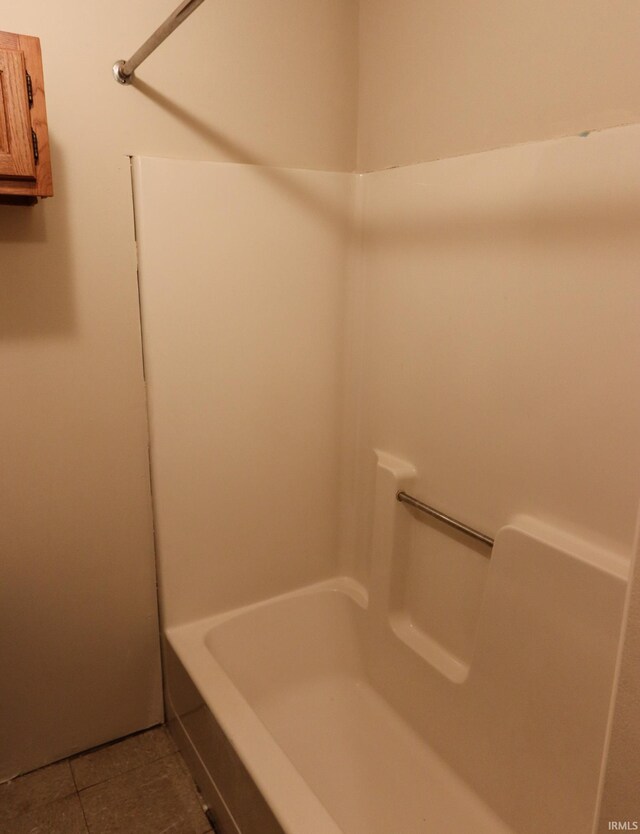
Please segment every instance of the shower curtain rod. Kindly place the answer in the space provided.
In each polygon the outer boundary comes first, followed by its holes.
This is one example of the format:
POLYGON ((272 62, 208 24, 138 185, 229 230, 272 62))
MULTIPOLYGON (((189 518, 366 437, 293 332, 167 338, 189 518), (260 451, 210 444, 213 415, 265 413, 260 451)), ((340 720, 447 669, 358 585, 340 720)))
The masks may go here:
POLYGON ((116 80, 121 84, 130 84, 135 70, 177 27, 181 25, 186 19, 205 0, 185 0, 182 4, 177 8, 127 61, 121 60, 116 62, 113 67, 113 73, 116 80))

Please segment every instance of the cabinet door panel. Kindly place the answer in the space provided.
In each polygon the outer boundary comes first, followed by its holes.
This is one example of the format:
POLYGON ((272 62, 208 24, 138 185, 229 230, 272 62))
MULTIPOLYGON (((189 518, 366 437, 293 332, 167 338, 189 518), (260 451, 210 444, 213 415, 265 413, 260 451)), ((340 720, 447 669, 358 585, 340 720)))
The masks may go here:
POLYGON ((24 57, 22 53, 14 50, 0 49, 0 178, 30 179, 35 180, 36 173, 31 134, 31 127, 26 82, 24 57))

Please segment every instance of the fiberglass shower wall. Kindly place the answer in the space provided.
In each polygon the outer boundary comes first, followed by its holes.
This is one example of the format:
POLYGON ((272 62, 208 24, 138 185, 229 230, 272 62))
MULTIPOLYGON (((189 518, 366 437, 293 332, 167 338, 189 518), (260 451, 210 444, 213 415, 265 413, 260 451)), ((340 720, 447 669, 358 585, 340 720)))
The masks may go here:
POLYGON ((334 574, 337 568, 338 462, 345 283, 352 177, 345 174, 144 158, 135 160, 135 198, 140 257, 142 323, 149 402, 152 470, 162 606, 166 625, 173 625, 262 598, 334 574))
MULTIPOLYGON (((535 834, 542 815, 580 834, 593 816, 635 509, 640 397, 629 381, 640 357, 637 224, 639 127, 630 127, 358 176, 231 165, 137 159, 135 189, 161 598, 166 625, 188 622, 339 573, 351 574, 379 598, 370 613, 400 657, 401 693, 380 685, 400 711, 412 712, 421 735, 515 830, 535 834), (372 576, 375 449, 407 462, 415 471, 413 494, 491 534, 508 525, 544 528, 554 544, 549 552, 510 553, 493 562, 465 542, 419 520, 405 517, 403 545, 391 547, 384 581, 372 576), (464 674, 452 677, 416 644, 433 646, 464 674), (566 553, 580 565, 578 573, 568 572, 566 553)), ((389 493, 384 513, 404 512, 389 493)))

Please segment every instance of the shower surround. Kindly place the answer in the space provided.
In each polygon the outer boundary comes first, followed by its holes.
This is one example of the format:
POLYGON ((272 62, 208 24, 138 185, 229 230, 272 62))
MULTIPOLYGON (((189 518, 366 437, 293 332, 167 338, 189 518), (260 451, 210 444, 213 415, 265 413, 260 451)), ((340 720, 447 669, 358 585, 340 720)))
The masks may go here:
POLYGON ((166 646, 165 693, 178 735, 223 831, 358 834, 401 830, 411 834, 478 831, 533 834, 554 830, 582 834, 593 825, 637 497, 639 392, 628 384, 640 359, 637 225, 639 128, 633 127, 361 175, 152 159, 134 160, 134 185, 160 589, 166 646), (395 491, 402 488, 496 538, 492 554, 397 503, 395 491))

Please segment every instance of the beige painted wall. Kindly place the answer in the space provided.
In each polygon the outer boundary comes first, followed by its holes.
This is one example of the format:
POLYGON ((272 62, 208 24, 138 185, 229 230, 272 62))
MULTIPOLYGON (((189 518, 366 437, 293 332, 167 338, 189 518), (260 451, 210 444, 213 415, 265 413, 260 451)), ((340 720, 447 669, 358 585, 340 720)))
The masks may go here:
POLYGON ((637 71, 637 57, 640 47, 640 20, 636 0, 542 0, 532 3, 491 0, 481 3, 468 0, 394 0, 361 0, 359 170, 372 170, 450 156, 522 142, 567 135, 593 129, 640 121, 640 76, 637 71))
POLYGON ((131 53, 175 5, 174 0, 5 3, 2 29, 36 35, 42 39, 56 197, 32 209, 0 208, 0 385, 4 394, 0 416, 1 502, 1 633, 0 778, 139 728, 160 718, 153 553, 147 463, 147 431, 141 361, 129 159, 131 153, 210 159, 255 160, 307 168, 351 170, 354 164, 357 3, 340 0, 267 0, 245 4, 213 2, 204 5, 140 70, 140 88, 120 88, 111 78, 112 62, 131 53))

